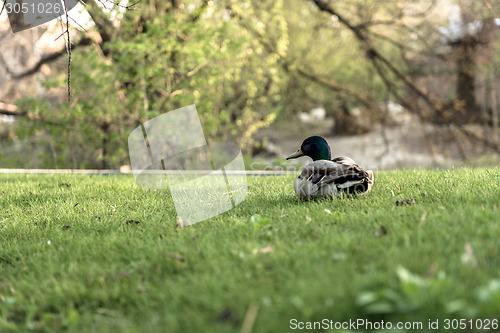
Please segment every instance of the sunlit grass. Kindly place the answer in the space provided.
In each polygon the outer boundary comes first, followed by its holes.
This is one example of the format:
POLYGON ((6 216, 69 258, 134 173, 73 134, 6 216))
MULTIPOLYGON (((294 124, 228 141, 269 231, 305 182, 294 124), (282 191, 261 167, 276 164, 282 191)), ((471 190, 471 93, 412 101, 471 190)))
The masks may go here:
POLYGON ((418 320, 427 325, 429 318, 493 318, 500 313, 500 168, 452 170, 415 170, 377 173, 373 192, 364 197, 302 202, 293 193, 293 177, 249 177, 249 193, 246 200, 232 210, 209 220, 183 228, 176 227, 176 214, 169 192, 140 189, 129 176, 35 175, 0 175, 0 331, 143 332, 239 332, 245 321, 256 332, 282 332, 290 330, 290 320, 307 321, 364 319, 392 321, 418 320), (414 199, 415 205, 396 205, 397 200, 414 199))

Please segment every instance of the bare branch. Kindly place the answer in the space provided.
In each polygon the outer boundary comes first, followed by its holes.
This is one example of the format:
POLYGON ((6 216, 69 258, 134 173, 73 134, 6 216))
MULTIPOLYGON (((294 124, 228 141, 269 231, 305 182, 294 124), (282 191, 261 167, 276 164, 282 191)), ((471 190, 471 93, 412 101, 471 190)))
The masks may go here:
POLYGON ((126 9, 131 9, 141 2, 143 0, 139 0, 137 1, 131 5, 126 6, 126 9))
POLYGON ((500 144, 497 144, 491 140, 488 140, 488 138, 484 138, 479 136, 475 133, 462 126, 447 125, 452 129, 456 129, 470 139, 482 144, 486 147, 487 147, 495 151, 500 152, 500 144))
POLYGON ((374 20, 361 23, 356 25, 355 28, 361 29, 365 29, 369 27, 380 25, 393 25, 401 23, 397 19, 395 20, 374 20))
MULTIPOLYGON (((401 104, 410 110, 420 118, 424 116, 413 106, 408 104, 403 97, 398 94, 395 86, 387 76, 384 70, 385 69, 403 83, 411 91, 428 105, 430 109, 437 113, 442 111, 442 105, 433 101, 431 97, 420 89, 404 74, 398 69, 371 44, 369 37, 370 31, 359 26, 354 26, 346 19, 338 13, 326 2, 322 0, 311 0, 320 10, 336 16, 340 22, 352 32, 365 50, 366 56, 370 61, 383 81, 388 90, 398 101, 401 104)), ((463 126, 456 126, 458 130, 469 138, 482 143, 486 146, 500 152, 500 147, 486 138, 482 138, 469 131, 463 126)), ((429 8, 422 12, 418 15, 427 15, 428 11, 435 5, 434 1, 429 8)))
POLYGON ((415 14, 409 15, 407 16, 414 17, 425 17, 429 15, 431 11, 435 8, 438 2, 437 0, 432 0, 431 4, 426 8, 420 12, 415 13, 415 14))
POLYGON ((447 60, 446 57, 441 54, 430 51, 419 50, 412 48, 407 45, 401 43, 385 35, 372 31, 370 31, 370 34, 376 38, 386 41, 401 50, 401 51, 408 50, 417 54, 421 54, 422 55, 436 58, 443 61, 447 60))
POLYGON ((69 17, 67 8, 66 4, 66 0, 63 0, 63 7, 65 12, 66 20, 66 31, 67 39, 66 48, 68 56, 67 77, 68 101, 69 102, 71 102, 71 57, 72 47, 69 28, 69 17))
MULTIPOLYGON (((17 79, 32 75, 38 72, 43 64, 47 64, 52 62, 56 60, 66 53, 66 47, 64 49, 42 56, 39 61, 30 68, 20 73, 12 73, 7 67, 7 71, 13 79, 17 79)), ((73 48, 77 47, 90 45, 93 41, 93 40, 89 38, 81 38, 73 47, 73 48)))
POLYGON ((358 102, 368 108, 372 108, 375 106, 353 90, 345 87, 343 87, 334 81, 330 79, 323 78, 312 73, 312 71, 306 71, 300 68, 299 67, 296 71, 302 76, 310 80, 311 81, 319 84, 341 94, 346 95, 351 97, 358 102))
POLYGON ((191 22, 196 22, 201 16, 204 10, 208 7, 209 1, 210 0, 204 0, 202 4, 199 8, 191 18, 191 22))
MULTIPOLYGON (((57 41, 57 40, 65 35, 66 31, 63 30, 63 31, 58 37, 54 39, 54 42, 57 41)), ((62 29, 62 26, 61 27, 62 29)), ((66 45, 66 42, 65 43, 66 45)))
POLYGON ((366 99, 352 89, 346 88, 334 81, 330 79, 323 78, 315 74, 310 69, 306 69, 295 66, 287 59, 282 56, 274 47, 275 43, 267 43, 261 34, 243 22, 243 18, 239 14, 232 12, 232 15, 238 18, 240 26, 244 28, 257 38, 264 48, 269 54, 274 54, 278 55, 281 67, 287 72, 292 72, 294 67, 294 71, 301 76, 311 81, 319 84, 331 90, 353 98, 354 100, 368 108, 375 108, 376 106, 371 103, 366 99))
MULTIPOLYGON (((435 111, 440 111, 440 110, 426 93, 422 91, 406 76, 399 70, 377 50, 373 46, 370 41, 367 34, 368 30, 362 29, 353 25, 347 20, 339 14, 327 3, 321 0, 310 0, 315 3, 320 10, 336 16, 340 22, 350 30, 351 30, 364 48, 366 53, 367 58, 371 61, 379 74, 381 73, 381 68, 377 66, 376 62, 379 61, 392 73, 408 87, 412 91, 418 96, 423 99, 430 108, 435 111)), ((389 91, 395 91, 392 87, 388 86, 389 91)), ((386 85, 390 82, 382 78, 386 85)))
POLYGON ((58 123, 44 118, 39 115, 30 113, 24 110, 20 111, 19 110, 17 106, 13 104, 4 103, 0 102, 0 114, 5 115, 19 117, 25 117, 30 120, 34 121, 41 122, 48 124, 57 125, 63 125, 58 123))
POLYGON ((17 106, 13 104, 9 104, 0 102, 0 114, 12 116, 19 116, 18 110, 17 106))
POLYGON ((0 16, 2 14, 7 2, 8 1, 4 0, 4 2, 2 6, 2 9, 0 11, 0 16))
POLYGON ((367 36, 363 34, 363 31, 365 31, 362 27, 353 25, 347 20, 333 9, 333 8, 329 6, 329 4, 321 0, 310 0, 315 3, 318 8, 322 11, 327 12, 332 15, 336 17, 339 21, 341 23, 351 30, 360 41, 366 41, 367 37, 367 36))
POLYGON ((493 10, 493 8, 491 4, 488 0, 483 0, 483 2, 488 9, 490 10, 493 15, 493 17, 497 17, 499 16, 497 11, 493 10))
POLYGON ((70 16, 68 17, 83 30, 88 33, 88 31, 74 19, 70 16))
POLYGON ((110 41, 112 37, 112 34, 115 29, 112 22, 106 17, 101 8, 97 5, 95 1, 91 0, 87 0, 83 2, 86 4, 85 8, 95 24, 103 42, 103 44, 110 41))

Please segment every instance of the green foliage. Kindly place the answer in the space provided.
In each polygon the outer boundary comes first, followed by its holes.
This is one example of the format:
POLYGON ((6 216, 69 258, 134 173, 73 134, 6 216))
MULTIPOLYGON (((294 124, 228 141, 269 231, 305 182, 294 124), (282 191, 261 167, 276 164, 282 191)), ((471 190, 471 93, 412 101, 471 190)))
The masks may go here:
MULTIPOLYGON (((32 126, 44 133, 51 140, 78 146, 83 151, 76 155, 76 162, 72 163, 69 150, 76 148, 54 146, 56 153, 64 156, 63 161, 50 159, 40 162, 39 167, 67 167, 74 163, 78 167, 117 167, 128 162, 127 135, 139 124, 171 110, 196 103, 208 140, 235 140, 244 148, 250 148, 253 143, 252 136, 258 129, 269 125, 283 106, 281 102, 283 79, 278 63, 279 56, 265 49, 261 41, 252 34, 252 30, 265 31, 266 37, 276 43, 281 57, 286 54, 288 41, 287 26, 281 13, 284 1, 264 1, 257 3, 250 1, 208 2, 205 6, 198 1, 184 1, 177 11, 169 7, 170 1, 157 1, 142 5, 139 11, 125 12, 110 41, 101 48, 74 49, 71 82, 73 94, 71 105, 33 99, 20 101, 19 105, 39 115, 44 120, 32 126), (49 125, 50 121, 58 123, 62 129, 58 131, 49 125)), ((16 133, 27 138, 35 133, 21 130, 27 122, 19 122, 16 133)), ((107 16, 117 15, 113 10, 107 16)), ((42 137, 40 145, 45 144, 42 137)))
MULTIPOLYGON (((99 24, 94 28, 111 37, 103 46, 79 47, 73 51, 72 76, 73 99, 71 104, 60 103, 48 93, 47 98, 27 98, 17 102, 21 110, 26 110, 32 116, 18 121, 9 139, 24 147, 0 157, 3 166, 31 167, 116 168, 128 162, 126 138, 130 131, 141 123, 171 110, 196 103, 209 141, 236 140, 248 151, 260 145, 252 137, 260 128, 268 126, 279 117, 287 120, 316 106, 323 106, 336 123, 335 133, 358 133, 387 116, 381 112, 380 103, 401 98, 417 112, 430 119, 439 119, 437 112, 456 100, 453 78, 457 71, 456 60, 441 30, 449 25, 449 13, 452 7, 430 0, 406 1, 390 0, 386 1, 362 0, 329 3, 352 27, 342 23, 340 18, 319 10, 313 1, 296 0, 262 1, 242 0, 154 0, 136 5, 139 10, 121 13, 117 6, 106 12, 89 5, 97 22, 113 18, 111 27, 99 24), (433 100, 435 110, 429 110, 402 81, 401 76, 433 100), (369 51, 373 47, 387 62, 378 60, 373 64, 369 51), (365 37, 363 43, 353 30, 365 37), (389 66, 398 71, 398 76, 389 70, 389 66)), ((498 71, 500 48, 493 42, 478 48, 477 67, 482 76, 477 86, 490 87, 489 82, 498 71)), ((492 11, 481 2, 466 0, 459 2, 465 22, 481 20, 493 22, 492 11)), ((61 63, 52 77, 42 84, 47 90, 64 89, 66 70, 61 63)), ((481 101, 484 110, 491 108, 490 101, 481 101)))
POLYGON ((485 285, 475 287, 467 299, 440 297, 444 294, 453 294, 455 282, 442 271, 438 272, 437 277, 422 277, 412 273, 400 265, 396 270, 399 282, 375 287, 375 291, 364 291, 357 297, 356 302, 362 312, 369 316, 403 316, 422 311, 427 308, 438 306, 443 310, 441 315, 447 318, 493 318, 499 311, 498 302, 500 298, 500 280, 491 278, 485 285))
MULTIPOLYGON (((335 17, 318 11, 317 7, 311 3, 307 4, 299 0, 289 1, 284 14, 289 23, 289 35, 293 37, 290 44, 288 55, 293 62, 294 68, 299 68, 325 79, 335 82, 337 86, 354 92, 369 102, 374 104, 387 99, 387 89, 366 56, 366 50, 359 42, 353 33, 335 17)), ((287 90, 287 112, 280 115, 287 116, 306 111, 318 105, 324 106, 328 114, 338 119, 345 116, 344 112, 350 109, 364 106, 349 93, 333 91, 329 88, 297 75, 296 81, 290 80, 291 89, 287 90)), ((375 21, 389 20, 398 14, 400 3, 396 1, 384 1, 382 5, 379 1, 351 1, 347 2, 335 2, 334 7, 346 19, 354 25, 360 25, 375 21)), ((400 51, 391 44, 382 42, 376 39, 370 38, 376 48, 398 67, 401 63, 400 51)), ((394 82, 397 90, 403 88, 390 74, 388 79, 394 82)), ((404 33, 400 31, 395 33, 396 39, 405 37, 404 33)), ((366 117, 374 116, 367 113, 371 110, 362 109, 366 117)))
POLYGON ((147 190, 136 187, 132 176, 40 175, 1 175, 0 210, 0 331, 25 332, 31 330, 39 332, 239 332, 250 306, 258 306, 253 332, 279 332, 289 330, 289 320, 320 321, 325 318, 337 321, 363 319, 391 321, 422 321, 425 327, 429 319, 494 319, 500 312, 500 243, 499 168, 481 169, 464 168, 452 170, 413 170, 376 173, 374 190, 365 197, 309 201, 299 200, 293 193, 293 177, 249 177, 249 193, 246 199, 232 210, 206 221, 182 228, 176 226, 176 212, 169 192, 147 190), (395 201, 413 198, 417 205, 396 206, 395 201), (474 260, 463 260, 465 254, 474 260))

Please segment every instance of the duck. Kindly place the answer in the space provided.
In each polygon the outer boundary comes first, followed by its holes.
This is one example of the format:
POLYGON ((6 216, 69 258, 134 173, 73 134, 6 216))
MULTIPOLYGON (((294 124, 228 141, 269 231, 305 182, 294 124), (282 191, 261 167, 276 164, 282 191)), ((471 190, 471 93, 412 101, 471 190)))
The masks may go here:
POLYGON ((313 161, 305 166, 300 174, 294 182, 294 188, 296 195, 303 199, 312 199, 324 197, 330 197, 346 195, 364 195, 370 192, 374 183, 374 176, 372 170, 364 170, 351 158, 344 156, 337 157, 332 159, 330 146, 324 138, 319 136, 312 136, 305 139, 298 150, 285 159, 288 160, 306 156, 310 157, 313 161))

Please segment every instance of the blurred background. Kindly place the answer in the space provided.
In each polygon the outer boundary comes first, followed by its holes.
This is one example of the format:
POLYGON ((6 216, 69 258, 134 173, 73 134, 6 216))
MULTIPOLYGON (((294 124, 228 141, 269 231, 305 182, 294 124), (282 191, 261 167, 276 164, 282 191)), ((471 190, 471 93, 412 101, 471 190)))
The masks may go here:
POLYGON ((208 141, 235 141, 243 148, 248 169, 270 169, 291 166, 298 161, 285 162, 284 158, 296 150, 308 135, 322 135, 330 142, 334 155, 349 155, 362 166, 379 169, 427 167, 450 167, 464 165, 500 165, 500 0, 338 0, 153 0, 112 2, 104 0, 82 1, 69 13, 69 36, 72 44, 70 82, 71 98, 68 102, 68 56, 65 18, 16 33, 12 32, 10 22, 20 18, 4 10, 0 16, 0 168, 120 169, 129 164, 127 138, 131 131, 140 124, 161 114, 191 104, 196 104, 208 141))

